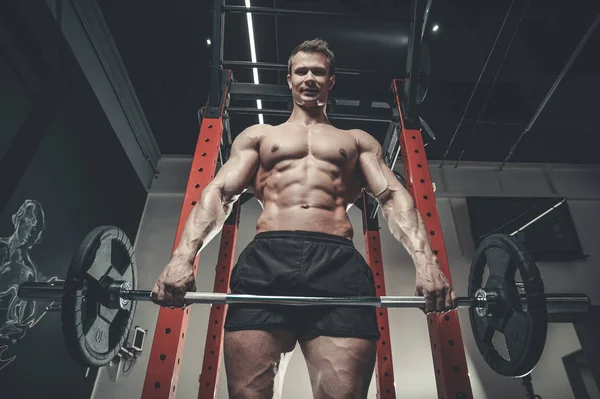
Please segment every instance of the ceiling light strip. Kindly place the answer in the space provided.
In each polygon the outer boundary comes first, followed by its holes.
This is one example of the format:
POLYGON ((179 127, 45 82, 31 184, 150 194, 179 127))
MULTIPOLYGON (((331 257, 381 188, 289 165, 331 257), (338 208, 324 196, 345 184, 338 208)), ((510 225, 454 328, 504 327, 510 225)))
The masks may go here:
MULTIPOLYGON (((252 63, 257 63, 256 49, 253 25, 252 15, 249 11, 247 14, 247 21, 249 36, 249 42, 250 46, 251 58, 252 63)), ((258 68, 253 68, 253 78, 255 84, 259 84, 258 68)), ((259 124, 264 124, 264 117, 262 113, 258 115, 259 120, 259 124)), ((259 99, 257 99, 257 109, 262 109, 262 101, 259 99)), ((250 8, 251 6, 250 0, 245 0, 245 4, 246 8, 250 8)))

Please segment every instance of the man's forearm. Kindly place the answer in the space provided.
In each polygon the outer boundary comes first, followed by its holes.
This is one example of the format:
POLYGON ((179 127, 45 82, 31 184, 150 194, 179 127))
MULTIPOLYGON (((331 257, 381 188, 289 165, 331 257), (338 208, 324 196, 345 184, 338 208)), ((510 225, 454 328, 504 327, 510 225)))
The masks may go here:
POLYGON ((413 259, 416 268, 418 268, 433 264, 438 265, 437 257, 433 254, 425 225, 422 217, 416 207, 407 205, 405 201, 401 201, 398 196, 393 194, 381 204, 383 214, 389 225, 390 232, 397 240, 401 242, 413 259))
POLYGON ((186 222, 178 244, 173 253, 173 259, 180 259, 192 264, 198 252, 216 236, 223 226, 231 211, 232 207, 227 204, 223 198, 220 188, 215 186, 208 186, 203 192, 199 201, 193 208, 186 222))

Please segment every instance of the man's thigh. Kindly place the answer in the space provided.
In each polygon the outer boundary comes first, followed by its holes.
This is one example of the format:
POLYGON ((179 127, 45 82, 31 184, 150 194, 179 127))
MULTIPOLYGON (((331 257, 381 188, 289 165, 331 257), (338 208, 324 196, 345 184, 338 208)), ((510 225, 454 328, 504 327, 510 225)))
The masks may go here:
POLYGON ((229 395, 231 399, 241 398, 246 399, 272 398, 273 394, 274 379, 278 371, 282 354, 293 351, 296 343, 296 334, 290 331, 281 329, 271 329, 267 330, 224 331, 224 357, 229 395))
POLYGON ((377 341, 372 339, 320 336, 300 343, 307 365, 315 399, 337 398, 350 399, 366 399, 373 373, 376 359, 377 341))

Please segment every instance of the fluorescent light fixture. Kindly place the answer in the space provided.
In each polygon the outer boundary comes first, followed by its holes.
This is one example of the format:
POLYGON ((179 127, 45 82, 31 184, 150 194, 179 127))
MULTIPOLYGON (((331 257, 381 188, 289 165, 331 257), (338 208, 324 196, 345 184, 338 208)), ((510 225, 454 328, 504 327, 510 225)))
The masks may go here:
POLYGON ((512 236, 513 236, 535 222, 561 205, 567 200, 565 198, 558 203, 547 210, 526 224, 510 234, 512 236))
MULTIPOLYGON (((261 124, 264 124, 264 119, 263 114, 259 114, 258 116, 260 125, 261 124)), ((257 99, 257 109, 262 109, 262 101, 259 99, 257 99)))
MULTIPOLYGON (((257 59, 253 26, 252 15, 251 13, 247 13, 247 20, 249 36, 249 40, 251 55, 251 59, 252 63, 257 63, 257 59)), ((260 83, 257 68, 253 68, 253 77, 255 85, 260 83)), ((264 124, 264 117, 262 113, 258 115, 259 120, 259 124, 264 124)), ((259 99, 257 99, 257 109, 262 109, 262 101, 259 99)), ((250 9, 251 5, 250 0, 245 0, 245 6, 250 9)))
POLYGON ((434 32, 437 32, 439 29, 439 25, 435 24, 432 28, 433 33, 434 32))

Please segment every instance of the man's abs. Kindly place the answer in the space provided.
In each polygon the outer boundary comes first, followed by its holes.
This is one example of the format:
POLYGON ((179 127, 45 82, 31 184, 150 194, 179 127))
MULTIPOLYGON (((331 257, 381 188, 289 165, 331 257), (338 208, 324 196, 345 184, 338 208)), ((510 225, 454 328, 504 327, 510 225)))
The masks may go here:
POLYGON ((258 232, 278 230, 301 230, 325 233, 352 239, 353 229, 347 214, 348 203, 354 201, 360 192, 360 182, 356 172, 358 153, 354 136, 348 132, 339 130, 327 125, 321 125, 314 127, 300 127, 283 125, 274 128, 262 138, 260 148, 260 166, 253 185, 255 196, 263 205, 264 210, 257 223, 258 232))
POLYGON ((300 205, 291 207, 281 208, 274 204, 267 203, 257 223, 257 232, 281 230, 299 230, 325 233, 340 236, 351 240, 353 236, 353 229, 345 208, 340 206, 334 210, 326 209, 322 209, 308 205, 300 205))

